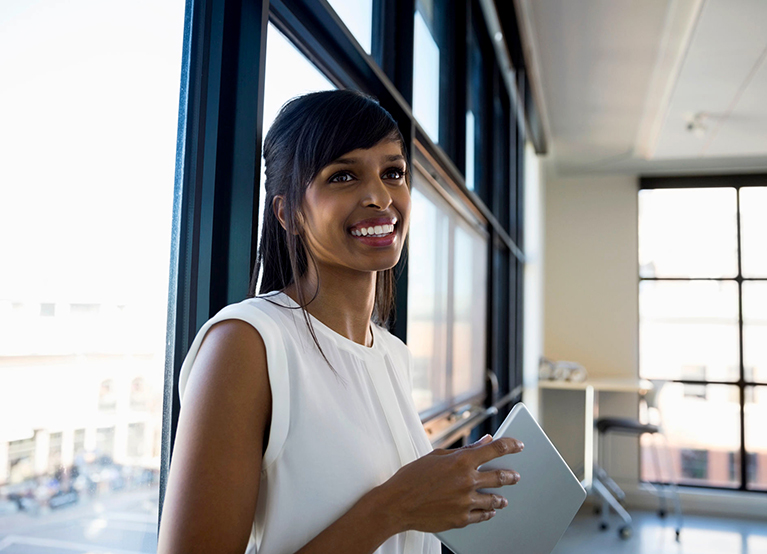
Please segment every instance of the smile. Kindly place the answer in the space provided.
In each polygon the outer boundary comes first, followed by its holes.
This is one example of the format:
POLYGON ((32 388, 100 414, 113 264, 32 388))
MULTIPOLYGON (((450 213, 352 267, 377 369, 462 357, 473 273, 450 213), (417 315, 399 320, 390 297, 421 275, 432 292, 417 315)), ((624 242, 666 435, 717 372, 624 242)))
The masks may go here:
POLYGON ((381 225, 371 226, 366 228, 362 228, 354 229, 350 231, 353 236, 360 236, 383 237, 387 236, 394 232, 394 224, 389 224, 387 225, 381 225))

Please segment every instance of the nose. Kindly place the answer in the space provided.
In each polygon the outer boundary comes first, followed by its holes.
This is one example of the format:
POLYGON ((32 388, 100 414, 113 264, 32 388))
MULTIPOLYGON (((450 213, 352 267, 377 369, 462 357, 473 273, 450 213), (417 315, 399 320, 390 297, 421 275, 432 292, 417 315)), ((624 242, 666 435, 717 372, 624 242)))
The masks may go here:
POLYGON ((378 177, 368 180, 364 189, 363 199, 362 202, 364 207, 374 207, 383 210, 387 209, 392 203, 392 196, 386 184, 378 177))

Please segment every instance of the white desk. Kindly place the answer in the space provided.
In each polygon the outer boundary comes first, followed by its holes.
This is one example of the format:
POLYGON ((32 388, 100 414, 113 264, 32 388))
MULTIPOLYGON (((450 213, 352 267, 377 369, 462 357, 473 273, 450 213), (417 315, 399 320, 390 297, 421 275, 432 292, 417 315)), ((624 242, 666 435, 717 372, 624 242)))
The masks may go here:
POLYGON ((539 389, 547 389, 584 391, 585 407, 584 434, 584 474, 582 482, 583 487, 591 494, 594 484, 594 468, 597 461, 595 451, 595 414, 598 414, 598 392, 626 392, 643 393, 654 388, 650 381, 638 379, 612 378, 604 378, 602 379, 590 379, 581 382, 542 380, 538 382, 539 389))

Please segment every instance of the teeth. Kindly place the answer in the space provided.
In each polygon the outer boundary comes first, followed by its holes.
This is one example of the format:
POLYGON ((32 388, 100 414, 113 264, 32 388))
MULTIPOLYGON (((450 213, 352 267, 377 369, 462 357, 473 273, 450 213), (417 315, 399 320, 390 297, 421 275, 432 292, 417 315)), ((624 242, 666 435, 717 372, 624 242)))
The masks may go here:
POLYGON ((390 224, 386 225, 382 225, 372 226, 365 228, 355 229, 351 231, 351 234, 355 236, 376 236, 378 237, 385 236, 393 232, 394 228, 394 224, 390 224))

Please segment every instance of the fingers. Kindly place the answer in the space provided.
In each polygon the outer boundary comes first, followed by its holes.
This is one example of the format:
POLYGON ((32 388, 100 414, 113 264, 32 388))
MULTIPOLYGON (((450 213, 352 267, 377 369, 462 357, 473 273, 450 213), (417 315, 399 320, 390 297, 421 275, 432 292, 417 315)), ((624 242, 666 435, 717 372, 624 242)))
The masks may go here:
POLYGON ((477 483, 477 489, 483 489, 498 488, 503 486, 516 484, 520 479, 520 474, 512 470, 495 470, 491 471, 482 471, 478 472, 477 483))
POLYGON ((476 463, 476 467, 496 458, 506 455, 520 452, 524 447, 522 442, 512 438, 501 438, 492 441, 480 446, 467 451, 467 454, 473 456, 476 463))
POLYGON ((463 446, 458 449, 459 450, 473 449, 477 447, 488 443, 493 440, 491 435, 487 434, 481 438, 473 443, 463 446))
POLYGON ((472 497, 472 509, 487 511, 492 511, 498 509, 502 509, 508 506, 508 500, 500 495, 477 493, 472 497))
POLYGON ((465 521, 467 525, 480 522, 489 520, 497 514, 495 510, 488 511, 482 510, 472 510, 469 514, 465 521))

